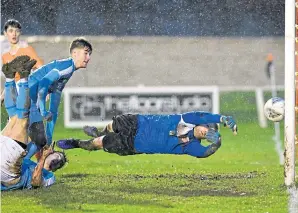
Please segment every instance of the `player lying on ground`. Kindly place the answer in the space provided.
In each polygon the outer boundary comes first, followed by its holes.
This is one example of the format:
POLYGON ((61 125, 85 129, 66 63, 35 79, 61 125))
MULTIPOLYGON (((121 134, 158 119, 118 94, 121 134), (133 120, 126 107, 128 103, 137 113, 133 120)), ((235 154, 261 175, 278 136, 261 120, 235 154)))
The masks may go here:
POLYGON ((42 154, 38 165, 29 159, 23 160, 26 153, 26 149, 28 141, 28 135, 27 131, 28 127, 28 118, 30 103, 28 83, 27 78, 36 61, 31 59, 27 56, 20 56, 9 63, 3 65, 2 70, 6 77, 5 90, 5 96, 4 103, 10 118, 7 124, 1 133, 0 138, 1 162, 0 161, 1 175, 1 190, 8 190, 28 188, 52 185, 55 181, 55 177, 53 173, 48 171, 54 171, 60 168, 65 164, 66 160, 64 153, 58 152, 54 152, 51 148, 47 147, 43 148, 42 154), (17 93, 15 81, 12 77, 18 71, 21 78, 19 86, 19 93, 17 93))
POLYGON ((84 127, 84 131, 90 136, 95 137, 89 140, 67 139, 58 141, 57 146, 63 149, 81 148, 88 150, 97 150, 102 149, 107 152, 116 153, 119 155, 129 155, 145 153, 148 154, 154 154, 158 153, 165 154, 185 154, 201 158, 207 157, 215 153, 221 145, 221 137, 217 128, 217 123, 222 123, 230 128, 236 133, 237 129, 236 123, 231 116, 225 116, 217 114, 213 114, 204 112, 188 112, 190 113, 166 115, 142 115, 138 114, 134 115, 130 114, 119 115, 114 117, 112 122, 100 133, 95 127, 84 127), (212 143, 208 146, 204 146, 200 143, 202 139, 206 139, 212 143))
POLYGON ((84 39, 80 38, 73 41, 70 46, 70 51, 71 57, 66 59, 56 60, 45 65, 38 69, 29 76, 29 85, 31 104, 29 122, 30 120, 29 129, 29 135, 34 143, 30 147, 27 156, 29 158, 35 154, 46 142, 49 146, 52 142, 52 138, 54 129, 58 115, 58 109, 60 102, 62 90, 75 71, 81 68, 86 68, 91 56, 92 51, 92 47, 90 43, 84 39), (49 110, 46 109, 46 98, 47 94, 50 94, 50 99, 49 110), (44 127, 43 119, 46 119, 46 131, 44 127))

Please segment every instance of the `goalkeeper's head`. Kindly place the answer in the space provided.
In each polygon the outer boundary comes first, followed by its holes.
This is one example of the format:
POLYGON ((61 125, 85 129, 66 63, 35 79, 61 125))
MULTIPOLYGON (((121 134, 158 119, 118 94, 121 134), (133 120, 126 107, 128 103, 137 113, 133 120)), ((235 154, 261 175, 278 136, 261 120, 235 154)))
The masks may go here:
POLYGON ((66 164, 67 160, 66 156, 64 152, 56 151, 55 151, 49 155, 46 159, 45 161, 44 168, 49 171, 55 172, 57 170, 61 168, 66 164))
POLYGON ((213 130, 218 131, 219 127, 218 128, 218 124, 214 123, 209 123, 211 124, 201 124, 195 127, 194 130, 194 136, 198 139, 205 139, 206 137, 206 135, 209 129, 215 129, 213 130))
POLYGON ((70 46, 70 53, 74 63, 76 69, 82 68, 86 68, 88 63, 91 58, 92 50, 92 46, 86 39, 82 38, 78 38, 74 40, 73 40, 70 46))

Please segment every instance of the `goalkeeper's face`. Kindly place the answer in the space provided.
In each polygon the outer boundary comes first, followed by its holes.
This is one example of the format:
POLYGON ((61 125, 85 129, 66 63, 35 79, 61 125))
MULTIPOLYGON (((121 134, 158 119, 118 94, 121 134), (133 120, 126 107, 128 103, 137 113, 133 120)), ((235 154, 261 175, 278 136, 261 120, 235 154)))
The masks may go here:
POLYGON ((86 47, 82 48, 76 48, 73 50, 72 51, 72 57, 74 61, 75 66, 77 69, 82 68, 86 68, 89 61, 90 61, 91 57, 91 51, 86 47))
POLYGON ((209 128, 205 126, 196 126, 194 129, 194 136, 198 139, 204 139, 206 138, 206 134, 207 134, 209 128))
POLYGON ((218 129, 218 125, 216 124, 201 124, 200 126, 196 126, 194 129, 194 136, 198 139, 206 139, 206 135, 209 129, 214 129, 217 133, 218 129))

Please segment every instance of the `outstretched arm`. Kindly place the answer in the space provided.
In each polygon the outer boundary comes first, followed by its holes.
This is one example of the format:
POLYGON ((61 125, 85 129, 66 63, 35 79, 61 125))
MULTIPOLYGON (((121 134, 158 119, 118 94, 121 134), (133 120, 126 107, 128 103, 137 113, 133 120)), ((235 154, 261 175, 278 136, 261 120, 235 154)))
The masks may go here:
POLYGON ((57 69, 53 69, 43 77, 44 78, 40 81, 38 90, 39 108, 42 116, 47 120, 49 115, 49 113, 46 109, 46 97, 48 93, 49 88, 51 84, 59 79, 60 77, 59 71, 57 69))
POLYGON ((202 145, 201 144, 198 140, 195 139, 185 145, 184 149, 184 153, 195 157, 201 158, 205 158, 210 156, 216 152, 220 147, 221 145, 221 141, 220 141, 217 143, 213 143, 206 147, 202 145))
POLYGON ((214 114, 206 112, 194 111, 196 112, 190 112, 182 114, 182 116, 183 120, 187 123, 190 123, 196 125, 211 123, 220 123, 221 114, 214 114))
POLYGON ((33 172, 32 177, 31 183, 32 187, 40 187, 42 185, 42 181, 43 177, 42 176, 42 172, 46 158, 50 155, 53 151, 52 147, 46 146, 42 148, 42 155, 37 164, 33 172))
POLYGON ((190 112, 182 114, 182 117, 185 122, 188 123, 196 125, 212 123, 221 123, 230 128, 234 133, 236 136, 238 129, 237 131, 237 127, 236 123, 232 117, 233 116, 228 116, 217 114, 212 114, 212 113, 196 111, 197 112, 190 112))

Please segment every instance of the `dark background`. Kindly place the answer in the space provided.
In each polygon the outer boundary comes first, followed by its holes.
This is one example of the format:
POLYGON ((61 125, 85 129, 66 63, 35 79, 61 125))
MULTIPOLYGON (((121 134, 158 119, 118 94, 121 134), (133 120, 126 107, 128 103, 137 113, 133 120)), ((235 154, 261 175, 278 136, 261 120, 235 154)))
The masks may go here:
POLYGON ((112 35, 121 36, 132 35, 152 36, 156 35, 175 36, 282 36, 284 33, 284 0, 272 0, 268 1, 256 0, 140 0, 136 1, 130 0, 82 0, 78 1, 72 0, 1 0, 1 24, 3 25, 7 19, 14 18, 19 19, 23 26, 23 34, 32 35, 112 35))

